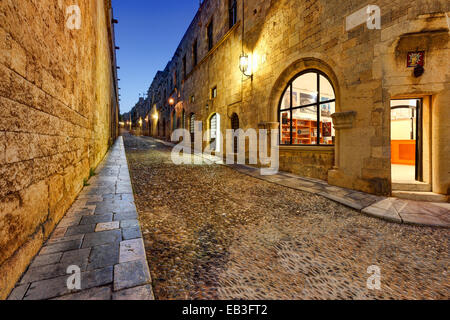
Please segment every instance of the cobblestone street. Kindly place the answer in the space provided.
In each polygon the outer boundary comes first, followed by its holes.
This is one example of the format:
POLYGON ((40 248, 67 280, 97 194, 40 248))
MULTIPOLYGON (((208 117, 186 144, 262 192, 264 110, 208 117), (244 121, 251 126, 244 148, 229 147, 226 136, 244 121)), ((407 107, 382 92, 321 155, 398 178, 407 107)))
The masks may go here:
POLYGON ((174 165, 170 158, 170 148, 148 137, 135 137, 125 133, 124 140, 132 182, 156 299, 407 299, 449 299, 448 263, 449 229, 395 224, 367 216, 320 196, 295 190, 253 178, 221 165, 174 165), (369 290, 366 285, 368 277, 367 268, 373 264, 381 268, 381 290, 369 290))

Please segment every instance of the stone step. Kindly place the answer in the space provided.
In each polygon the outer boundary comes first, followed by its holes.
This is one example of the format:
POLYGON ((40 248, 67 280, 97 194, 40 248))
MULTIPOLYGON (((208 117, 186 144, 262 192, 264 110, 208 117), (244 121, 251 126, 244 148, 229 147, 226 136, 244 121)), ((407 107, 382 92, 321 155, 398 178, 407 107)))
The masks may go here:
POLYGON ((392 190, 395 191, 403 191, 424 192, 431 192, 432 189, 430 184, 422 182, 408 182, 407 183, 395 182, 392 183, 392 190))
POLYGON ((449 197, 445 195, 435 193, 431 192, 423 192, 403 191, 392 191, 392 196, 397 198, 411 200, 419 201, 432 202, 449 202, 449 197))

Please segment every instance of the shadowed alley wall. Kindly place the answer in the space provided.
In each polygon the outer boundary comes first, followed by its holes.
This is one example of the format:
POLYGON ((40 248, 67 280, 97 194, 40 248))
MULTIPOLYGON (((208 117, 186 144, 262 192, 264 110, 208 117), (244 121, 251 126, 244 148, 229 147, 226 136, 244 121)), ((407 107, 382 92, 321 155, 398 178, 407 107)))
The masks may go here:
POLYGON ((81 29, 69 29, 66 24, 69 17, 66 13, 66 8, 75 2, 66 0, 6 0, 0 2, 0 299, 4 299, 36 253, 72 203, 83 186, 83 180, 88 178, 90 169, 95 168, 104 156, 117 135, 118 108, 117 87, 111 5, 109 0, 83 0, 75 1, 81 9, 81 29))

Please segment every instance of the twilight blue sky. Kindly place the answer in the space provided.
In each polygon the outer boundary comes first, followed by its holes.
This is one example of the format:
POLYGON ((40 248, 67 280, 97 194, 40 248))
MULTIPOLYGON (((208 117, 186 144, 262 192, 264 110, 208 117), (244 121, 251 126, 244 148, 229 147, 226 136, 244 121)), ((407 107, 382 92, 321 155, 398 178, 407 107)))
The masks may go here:
POLYGON ((120 22, 115 26, 116 44, 121 49, 117 51, 120 80, 119 84, 121 97, 120 108, 121 113, 129 112, 139 98, 139 94, 146 93, 156 72, 165 68, 167 63, 174 53, 186 30, 198 10, 199 0, 112 0, 115 18, 120 22))

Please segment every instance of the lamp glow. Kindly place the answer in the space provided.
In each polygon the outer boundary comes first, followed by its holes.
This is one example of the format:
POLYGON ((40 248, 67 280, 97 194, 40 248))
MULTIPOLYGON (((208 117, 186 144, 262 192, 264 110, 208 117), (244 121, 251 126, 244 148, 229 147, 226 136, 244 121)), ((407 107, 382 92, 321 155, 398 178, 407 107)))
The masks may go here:
POLYGON ((249 67, 249 58, 247 54, 243 53, 240 56, 239 63, 239 67, 241 71, 244 75, 248 75, 246 73, 249 67))

